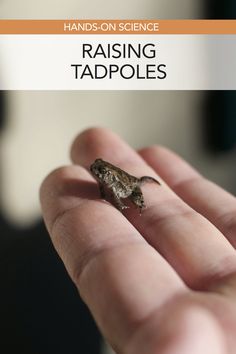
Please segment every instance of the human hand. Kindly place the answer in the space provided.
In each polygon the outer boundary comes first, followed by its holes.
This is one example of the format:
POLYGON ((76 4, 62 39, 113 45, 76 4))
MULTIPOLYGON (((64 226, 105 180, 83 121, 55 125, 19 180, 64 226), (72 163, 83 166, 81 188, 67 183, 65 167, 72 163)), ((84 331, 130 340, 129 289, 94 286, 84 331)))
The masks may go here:
POLYGON ((234 248, 236 244, 236 198, 214 184, 206 180, 185 162, 173 153, 162 147, 152 147, 136 152, 114 134, 104 129, 94 128, 82 133, 74 142, 71 155, 75 165, 61 168, 48 175, 41 188, 41 203, 46 224, 53 243, 63 261, 68 272, 93 315, 101 331, 117 353, 128 354, 236 354, 236 256, 234 248), (163 180, 161 187, 147 183, 143 188, 144 196, 147 207, 140 216, 138 210, 131 208, 123 214, 107 202, 100 199, 98 187, 88 170, 91 163, 99 157, 116 165, 136 176, 148 175, 163 180))

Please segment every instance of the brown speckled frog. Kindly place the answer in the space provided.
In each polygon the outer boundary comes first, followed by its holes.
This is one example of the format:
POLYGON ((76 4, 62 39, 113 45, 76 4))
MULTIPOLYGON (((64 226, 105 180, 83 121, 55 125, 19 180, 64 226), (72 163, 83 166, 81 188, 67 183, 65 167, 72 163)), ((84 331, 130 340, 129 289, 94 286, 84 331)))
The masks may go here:
POLYGON ((111 190, 112 195, 117 208, 121 211, 124 209, 129 208, 120 200, 123 199, 128 198, 139 208, 140 212, 145 208, 144 198, 140 187, 147 182, 154 182, 160 185, 160 182, 153 178, 154 177, 145 176, 138 178, 129 174, 121 169, 115 166, 110 163, 98 158, 90 167, 90 171, 97 181, 98 181, 101 195, 101 198, 105 199, 106 195, 105 191, 107 189, 111 190))

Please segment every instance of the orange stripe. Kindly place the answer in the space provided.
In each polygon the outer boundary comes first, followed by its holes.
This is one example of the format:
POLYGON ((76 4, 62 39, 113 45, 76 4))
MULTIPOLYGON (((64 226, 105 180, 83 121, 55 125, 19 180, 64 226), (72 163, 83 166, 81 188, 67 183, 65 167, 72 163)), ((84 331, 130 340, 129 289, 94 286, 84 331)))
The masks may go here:
POLYGON ((0 34, 236 34, 236 20, 0 20, 0 34))

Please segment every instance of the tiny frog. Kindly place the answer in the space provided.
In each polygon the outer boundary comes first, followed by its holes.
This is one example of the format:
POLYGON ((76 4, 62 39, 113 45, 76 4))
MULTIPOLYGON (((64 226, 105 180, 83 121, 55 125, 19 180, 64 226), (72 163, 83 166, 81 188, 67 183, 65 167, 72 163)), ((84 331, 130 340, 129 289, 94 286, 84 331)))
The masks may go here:
POLYGON ((144 198, 140 187, 147 182, 154 182, 160 185, 160 182, 153 178, 154 177, 145 176, 138 178, 129 174, 121 169, 99 158, 90 166, 90 170, 92 174, 98 182, 100 190, 101 198, 105 200, 106 194, 106 189, 111 190, 112 195, 117 208, 121 211, 129 207, 122 203, 122 199, 128 198, 140 209, 140 214, 145 207, 144 198))

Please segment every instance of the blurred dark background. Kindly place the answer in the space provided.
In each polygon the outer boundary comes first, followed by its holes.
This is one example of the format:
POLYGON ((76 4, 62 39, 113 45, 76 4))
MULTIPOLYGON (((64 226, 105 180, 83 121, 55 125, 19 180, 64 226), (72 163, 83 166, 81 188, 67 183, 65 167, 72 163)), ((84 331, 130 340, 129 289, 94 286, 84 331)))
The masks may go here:
MULTIPOLYGON (((205 123, 205 139, 207 147, 214 153, 230 150, 235 146, 236 140, 236 116, 235 112, 236 104, 236 91, 214 91, 208 93, 206 96, 206 104, 204 117, 205 123)), ((214 19, 236 19, 236 2, 232 0, 221 1, 217 0, 209 0, 205 2, 207 16, 205 18, 214 19)))

